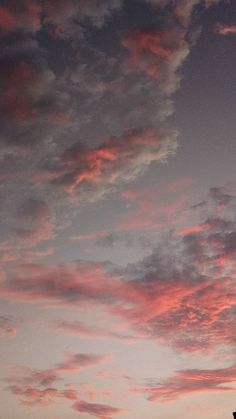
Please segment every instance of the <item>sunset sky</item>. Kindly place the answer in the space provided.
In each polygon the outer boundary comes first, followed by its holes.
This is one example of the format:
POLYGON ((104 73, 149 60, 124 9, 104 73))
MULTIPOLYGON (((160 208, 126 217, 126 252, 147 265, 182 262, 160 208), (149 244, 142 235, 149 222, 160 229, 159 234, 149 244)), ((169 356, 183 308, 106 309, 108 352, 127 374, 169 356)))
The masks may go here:
POLYGON ((0 180, 0 260, 0 345, 0 419, 229 419, 236 408, 236 128, 236 1, 231 0, 0 0, 0 180))

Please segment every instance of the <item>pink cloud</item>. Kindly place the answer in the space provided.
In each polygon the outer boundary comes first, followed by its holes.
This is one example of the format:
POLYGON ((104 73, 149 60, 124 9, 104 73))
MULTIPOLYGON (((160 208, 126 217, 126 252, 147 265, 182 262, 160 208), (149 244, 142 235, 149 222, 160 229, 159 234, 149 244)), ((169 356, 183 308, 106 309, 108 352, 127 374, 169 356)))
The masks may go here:
POLYGON ((101 419, 111 419, 118 414, 122 412, 122 409, 115 407, 103 404, 93 403, 88 403, 84 401, 77 401, 73 406, 74 409, 79 412, 88 414, 101 419))
MULTIPOLYGON (((36 264, 25 264, 14 268, 1 283, 0 292, 2 298, 32 302, 45 302, 76 306, 79 302, 81 307, 102 307, 111 317, 121 319, 126 327, 121 333, 97 328, 76 321, 58 323, 56 327, 65 332, 88 338, 104 338, 125 340, 129 341, 133 338, 156 339, 186 351, 208 351, 221 344, 233 345, 235 301, 236 297, 235 280, 236 265, 235 261, 236 249, 235 222, 228 217, 216 217, 214 211, 196 227, 182 231, 180 236, 174 232, 169 234, 152 253, 140 262, 121 269, 103 263, 79 262, 65 266, 51 266, 36 264), (132 329, 133 336, 129 336, 132 329)), ((214 199, 228 201, 229 197, 218 191, 214 199)))
MULTIPOLYGON (((62 374, 75 373, 87 368, 91 368, 101 364, 110 358, 106 355, 98 355, 78 353, 74 354, 67 354, 64 361, 55 365, 54 367, 44 370, 36 370, 28 368, 24 368, 13 377, 8 377, 5 381, 11 384, 6 389, 16 396, 20 397, 22 404, 30 407, 39 406, 43 407, 56 403, 58 399, 73 400, 78 400, 79 396, 83 390, 78 391, 76 387, 72 385, 65 385, 63 389, 61 385, 56 387, 56 383, 60 384, 62 381, 62 374)), ((95 395, 92 386, 87 387, 86 393, 89 398, 95 395)))
POLYGON ((169 30, 161 30, 157 31, 153 30, 139 31, 132 32, 125 37, 122 41, 123 46, 130 51, 130 57, 125 60, 124 67, 124 71, 139 71, 143 72, 152 78, 155 78, 159 81, 161 89, 168 94, 172 93, 177 88, 179 78, 176 73, 178 68, 189 53, 189 48, 184 38, 186 32, 177 27, 169 30))
POLYGON ((73 236, 72 235, 71 240, 88 241, 93 241, 107 236, 109 232, 107 231, 95 231, 95 232, 73 236))
POLYGON ((54 170, 57 176, 52 182, 65 188, 68 192, 73 193, 77 190, 81 190, 82 194, 86 192, 86 187, 90 186, 96 188, 96 193, 102 195, 118 182, 127 182, 135 177, 152 162, 162 160, 175 152, 177 132, 171 132, 163 131, 157 132, 155 129, 127 130, 122 136, 110 138, 102 144, 97 149, 87 150, 81 149, 81 145, 77 145, 63 154, 59 167, 54 170))
POLYGON ((81 353, 77 354, 68 355, 66 360, 63 362, 56 365, 55 370, 55 371, 60 372, 67 373, 74 372, 78 372, 86 368, 90 368, 95 366, 101 363, 105 362, 109 360, 109 356, 107 355, 101 355, 83 354, 79 354, 81 353))
POLYGON ((236 25, 232 25, 218 24, 216 28, 217 33, 224 36, 236 34, 236 25))
POLYGON ((61 399, 76 400, 79 393, 75 390, 65 388, 65 389, 61 390, 51 387, 46 388, 42 389, 31 387, 23 387, 23 388, 18 385, 13 385, 8 387, 12 394, 25 398, 21 402, 21 404, 30 407, 36 407, 34 406, 43 407, 48 406, 56 403, 57 399, 61 399))
POLYGON ((183 218, 186 211, 186 204, 188 200, 188 194, 183 194, 168 200, 154 189, 150 188, 139 191, 131 190, 124 191, 122 195, 125 199, 133 203, 137 208, 131 208, 119 223, 119 228, 126 230, 158 229, 175 227, 179 223, 185 221, 183 218))
POLYGON ((169 402, 190 394, 197 394, 203 392, 222 392, 235 391, 235 387, 232 385, 230 386, 227 384, 236 382, 236 368, 234 364, 231 367, 214 370, 209 369, 205 370, 192 369, 188 370, 180 370, 172 377, 171 377, 160 384, 147 387, 143 389, 133 389, 133 391, 141 392, 143 391, 147 393, 149 401, 165 402, 169 402))

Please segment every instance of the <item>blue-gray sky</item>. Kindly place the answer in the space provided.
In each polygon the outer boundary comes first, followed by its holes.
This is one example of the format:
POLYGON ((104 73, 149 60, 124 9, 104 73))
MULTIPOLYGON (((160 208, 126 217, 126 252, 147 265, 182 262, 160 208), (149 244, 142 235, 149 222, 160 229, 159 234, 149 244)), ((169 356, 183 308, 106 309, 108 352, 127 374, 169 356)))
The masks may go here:
POLYGON ((235 408, 236 370, 235 358, 236 186, 235 161, 236 157, 235 124, 236 5, 234 1, 159 0, 0 0, 0 160, 0 213, 1 219, 0 268, 1 410, 4 419, 73 419, 77 418, 124 419, 181 419, 191 412, 192 419, 221 419, 229 417, 235 408))

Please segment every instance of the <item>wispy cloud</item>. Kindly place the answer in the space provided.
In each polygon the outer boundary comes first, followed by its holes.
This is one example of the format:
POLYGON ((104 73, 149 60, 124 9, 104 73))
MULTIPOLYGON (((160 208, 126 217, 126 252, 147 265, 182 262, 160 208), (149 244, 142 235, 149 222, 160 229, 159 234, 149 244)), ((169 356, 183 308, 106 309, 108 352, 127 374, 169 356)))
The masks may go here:
POLYGON ((74 409, 79 412, 88 414, 101 419, 109 419, 113 418, 116 414, 122 413, 122 409, 108 405, 102 404, 92 403, 88 403, 84 401, 77 401, 73 406, 74 409))
POLYGON ((8 337, 15 336, 17 332, 18 328, 18 322, 10 316, 6 315, 1 315, 0 318, 0 337, 8 337))
POLYGON ((212 370, 208 369, 204 370, 199 369, 181 370, 171 377, 157 385, 153 384, 143 389, 134 389, 131 391, 143 391, 147 393, 149 401, 166 402, 172 401, 184 396, 191 394, 197 394, 203 392, 222 392, 235 391, 235 387, 233 383, 236 381, 236 369, 235 364, 229 367, 220 369, 212 370))
POLYGON ((219 24, 216 27, 216 32, 219 34, 224 36, 236 34, 236 25, 219 24))
POLYGON ((73 400, 77 400, 81 397, 82 391, 78 391, 77 387, 70 385, 61 386, 62 379, 63 374, 77 373, 82 371, 84 369, 95 367, 108 360, 108 355, 98 355, 82 353, 66 354, 65 360, 62 362, 49 369, 41 370, 36 370, 28 368, 22 368, 22 371, 13 377, 9 377, 5 380, 10 384, 6 389, 20 398, 22 404, 30 407, 39 406, 44 407, 48 405, 56 403, 57 399, 73 400))

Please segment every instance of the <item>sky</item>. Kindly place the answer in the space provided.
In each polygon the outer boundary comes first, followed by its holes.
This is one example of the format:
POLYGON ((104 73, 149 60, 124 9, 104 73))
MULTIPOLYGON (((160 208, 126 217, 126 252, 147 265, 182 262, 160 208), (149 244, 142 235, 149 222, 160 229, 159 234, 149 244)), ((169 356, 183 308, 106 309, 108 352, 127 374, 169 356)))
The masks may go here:
POLYGON ((236 2, 229 0, 0 0, 0 232, 0 337, 1 349, 0 372, 0 416, 4 419, 184 419, 228 419, 236 408, 236 277, 236 144, 235 137, 236 81, 236 2))

